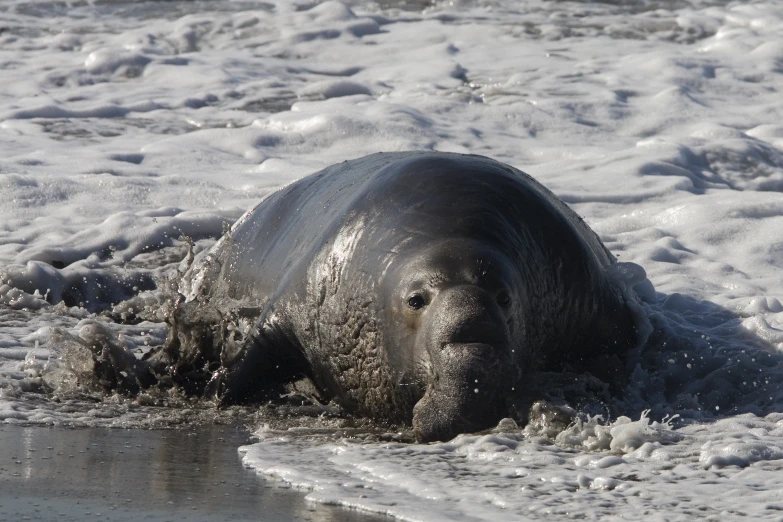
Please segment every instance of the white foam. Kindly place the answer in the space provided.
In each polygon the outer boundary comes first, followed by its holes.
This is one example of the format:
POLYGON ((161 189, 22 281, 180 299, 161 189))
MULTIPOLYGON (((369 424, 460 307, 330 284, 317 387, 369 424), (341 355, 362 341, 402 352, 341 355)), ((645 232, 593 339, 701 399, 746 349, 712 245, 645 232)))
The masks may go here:
POLYGON ((625 418, 603 428, 611 447, 594 447, 587 437, 581 447, 527 437, 518 432, 460 436, 450 442, 425 445, 390 443, 367 443, 355 439, 261 429, 258 433, 259 442, 241 449, 244 463, 261 473, 307 491, 309 499, 393 516, 403 520, 512 520, 582 516, 615 519, 647 520, 652 512, 683 517, 692 512, 735 518, 764 518, 776 503, 770 496, 781 484, 781 460, 779 415, 762 418, 745 415, 711 424, 696 424, 672 431, 671 427, 642 418, 636 421, 625 418))

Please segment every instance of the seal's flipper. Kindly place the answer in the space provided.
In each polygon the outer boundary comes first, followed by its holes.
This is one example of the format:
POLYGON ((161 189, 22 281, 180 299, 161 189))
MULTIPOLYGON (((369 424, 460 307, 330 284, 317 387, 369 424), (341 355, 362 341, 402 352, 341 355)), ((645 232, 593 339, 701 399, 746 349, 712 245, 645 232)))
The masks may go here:
POLYGON ((215 396, 223 404, 243 403, 276 398, 285 391, 283 386, 303 377, 310 377, 310 366, 300 348, 284 333, 288 330, 282 327, 280 317, 276 314, 270 314, 255 330, 253 334, 247 337, 241 347, 225 351, 226 357, 222 358, 221 367, 214 373, 206 389, 207 394, 215 396))

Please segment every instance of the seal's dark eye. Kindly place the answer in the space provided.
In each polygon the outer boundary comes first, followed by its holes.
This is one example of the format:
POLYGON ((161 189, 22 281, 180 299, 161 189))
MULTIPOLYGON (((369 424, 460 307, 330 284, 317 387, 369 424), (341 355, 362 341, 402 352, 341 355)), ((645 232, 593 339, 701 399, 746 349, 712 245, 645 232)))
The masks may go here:
POLYGON ((426 303, 424 297, 419 294, 415 294, 408 298, 407 305, 414 310, 418 310, 424 307, 426 303))
POLYGON ((504 307, 509 305, 511 300, 509 293, 505 290, 499 292, 496 298, 497 302, 500 306, 504 307))

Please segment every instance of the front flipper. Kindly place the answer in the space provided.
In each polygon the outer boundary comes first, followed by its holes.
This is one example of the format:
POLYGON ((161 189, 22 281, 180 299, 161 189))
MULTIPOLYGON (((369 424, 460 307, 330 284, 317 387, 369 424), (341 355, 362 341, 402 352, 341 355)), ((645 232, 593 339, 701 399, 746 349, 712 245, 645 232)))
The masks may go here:
POLYGON ((94 365, 94 377, 101 387, 133 395, 139 394, 142 390, 156 386, 166 389, 174 387, 181 389, 186 394, 217 398, 223 404, 241 403, 277 398, 286 391, 283 386, 304 377, 310 378, 310 367, 286 325, 282 315, 271 311, 271 307, 261 308, 231 308, 226 312, 226 302, 181 302, 168 320, 170 326, 169 335, 164 345, 151 351, 140 360, 121 345, 112 341, 113 337, 105 328, 95 324, 89 332, 89 345, 94 365))
POLYGON ((221 352, 220 368, 213 375, 204 394, 217 397, 222 404, 244 403, 277 398, 285 391, 283 386, 300 378, 310 376, 310 367, 300 348, 288 333, 284 318, 278 313, 263 314, 264 319, 259 320, 249 336, 238 342, 233 339, 226 339, 221 352))

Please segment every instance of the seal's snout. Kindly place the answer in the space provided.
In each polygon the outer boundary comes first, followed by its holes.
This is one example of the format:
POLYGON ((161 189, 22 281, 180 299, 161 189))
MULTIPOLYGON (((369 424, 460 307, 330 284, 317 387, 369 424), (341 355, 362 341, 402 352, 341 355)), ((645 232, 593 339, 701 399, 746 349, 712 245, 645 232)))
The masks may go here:
POLYGON ((414 408, 413 423, 417 438, 422 441, 447 440, 459 433, 475 431, 491 427, 504 415, 503 392, 511 388, 512 367, 509 332, 503 308, 498 303, 493 292, 476 285, 465 284, 443 289, 432 302, 428 326, 429 338, 428 347, 435 374, 423 397, 414 408))
POLYGON ((479 344, 488 345, 498 348, 508 345, 506 322, 504 318, 502 309, 493 297, 491 293, 478 286, 470 285, 461 285, 443 290, 433 304, 435 311, 433 322, 434 344, 444 348, 448 346, 467 344, 479 344))

